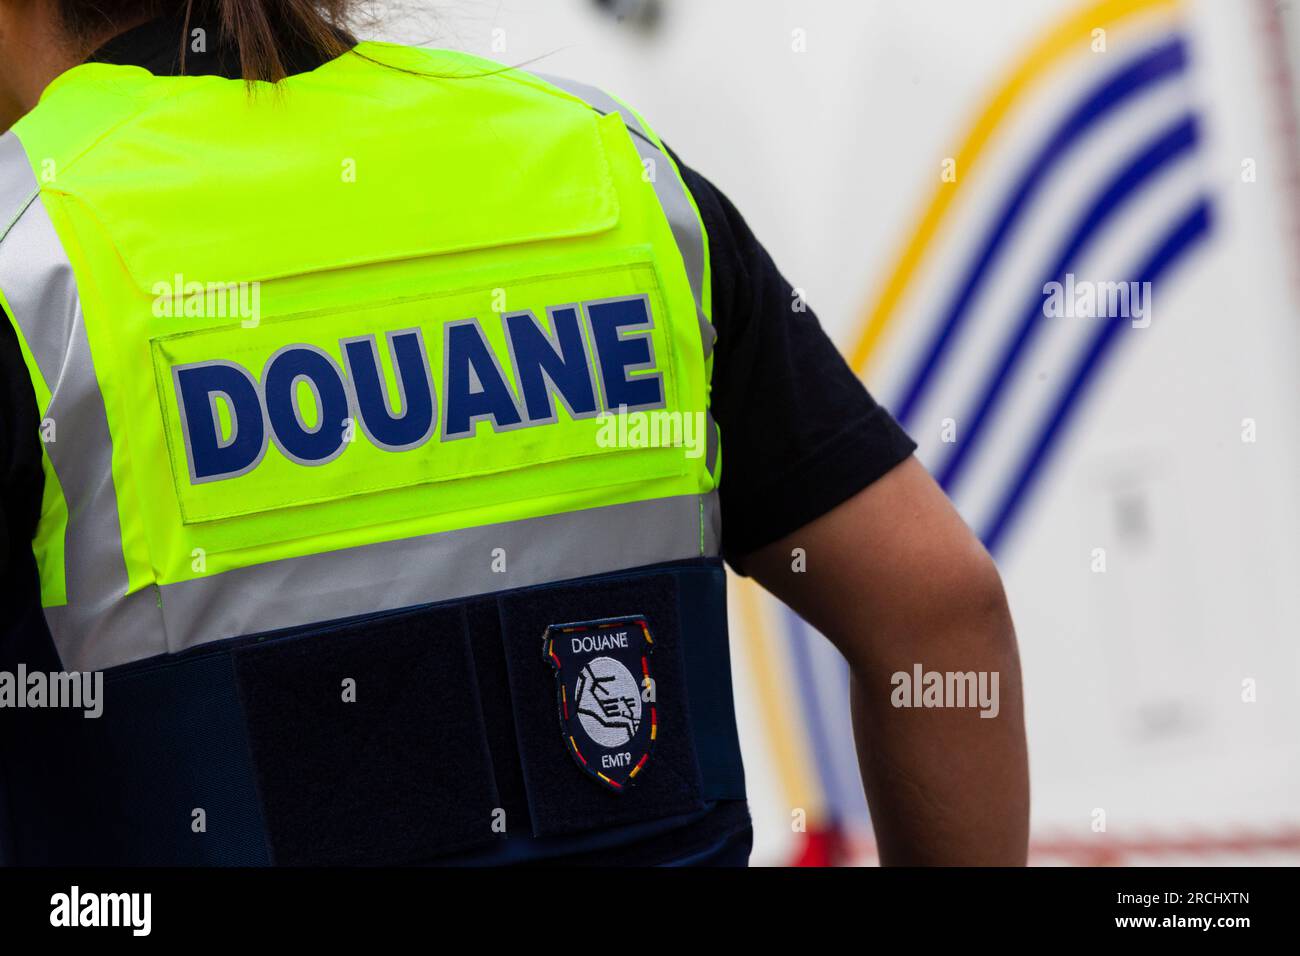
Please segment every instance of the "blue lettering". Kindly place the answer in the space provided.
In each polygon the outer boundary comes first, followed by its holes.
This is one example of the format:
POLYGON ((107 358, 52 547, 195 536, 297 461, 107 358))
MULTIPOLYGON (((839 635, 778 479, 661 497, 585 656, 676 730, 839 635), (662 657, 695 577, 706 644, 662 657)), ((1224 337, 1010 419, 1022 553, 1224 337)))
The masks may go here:
POLYGON ((427 355, 419 330, 390 333, 389 338, 402 414, 396 417, 386 394, 386 385, 380 364, 375 335, 344 341, 343 346, 349 382, 356 398, 362 429, 376 446, 389 451, 400 451, 420 446, 431 436, 435 419, 436 401, 427 366, 427 355))
POLYGON ((442 437, 446 440, 471 435, 477 422, 483 419, 490 419, 495 430, 517 426, 522 420, 513 395, 476 319, 447 323, 445 345, 444 403, 447 415, 442 437))
POLYGON ((661 373, 628 376, 632 372, 648 371, 655 367, 652 342, 648 333, 653 326, 647 300, 644 296, 586 304, 586 310, 599 365, 606 409, 615 412, 621 407, 640 409, 660 407, 664 401, 661 373), (627 336, 623 330, 645 327, 644 333, 627 336))
POLYGON ((242 474, 256 466, 264 453, 266 438, 261 406, 255 381, 245 369, 234 363, 214 361, 173 368, 173 375, 179 401, 180 420, 189 458, 192 484, 242 474), (231 430, 229 437, 223 437, 216 400, 223 397, 230 414, 231 430))
POLYGON ((333 459, 342 452, 344 444, 344 420, 349 417, 349 401, 342 377, 334 362, 323 352, 310 346, 298 345, 279 350, 269 361, 263 377, 264 400, 276 444, 287 457, 301 464, 318 465, 333 459), (314 428, 308 427, 302 416, 298 401, 298 384, 304 380, 315 395, 317 421, 314 428))
POLYGON ((557 416, 551 394, 555 390, 574 418, 589 416, 597 411, 595 392, 577 309, 572 306, 549 311, 553 332, 549 337, 531 312, 509 314, 504 319, 521 393, 530 423, 554 422, 557 416))
MULTIPOLYGON (((216 360, 175 366, 172 371, 192 484, 235 477, 258 467, 271 440, 289 461, 320 466, 340 456, 347 445, 346 425, 354 414, 363 433, 376 448, 397 452, 423 447, 439 427, 439 393, 430 374, 430 358, 420 328, 408 328, 385 335, 395 386, 391 395, 378 333, 339 339, 342 363, 314 344, 285 344, 266 361, 260 383, 252 372, 235 362, 216 360), (228 435, 222 424, 223 408, 230 416, 228 435)), ((530 310, 502 316, 512 378, 476 318, 443 322, 442 423, 444 441, 473 436, 479 422, 487 420, 495 432, 559 421, 559 402, 572 419, 589 418, 603 407, 610 411, 657 408, 665 404, 664 376, 656 367, 652 333, 654 324, 647 296, 639 295, 549 308, 545 324, 530 310)))

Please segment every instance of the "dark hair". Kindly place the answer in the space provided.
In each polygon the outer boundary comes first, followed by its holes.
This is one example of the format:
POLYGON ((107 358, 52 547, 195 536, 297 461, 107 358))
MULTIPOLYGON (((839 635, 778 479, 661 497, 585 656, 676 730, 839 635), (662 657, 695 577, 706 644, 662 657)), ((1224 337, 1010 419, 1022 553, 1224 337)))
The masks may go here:
POLYGON ((339 55, 352 45, 344 26, 356 0, 56 0, 65 30, 78 44, 92 43, 106 31, 120 32, 153 17, 171 13, 182 17, 185 27, 177 37, 183 66, 191 22, 213 23, 237 53, 244 80, 275 82, 287 76, 286 62, 290 48, 305 49, 323 61, 339 55))

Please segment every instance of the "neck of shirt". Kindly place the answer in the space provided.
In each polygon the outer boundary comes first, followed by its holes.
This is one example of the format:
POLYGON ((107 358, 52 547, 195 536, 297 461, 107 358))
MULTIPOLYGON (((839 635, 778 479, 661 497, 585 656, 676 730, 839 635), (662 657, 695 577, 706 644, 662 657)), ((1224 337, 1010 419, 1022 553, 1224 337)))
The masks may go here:
MULTIPOLYGON (((187 21, 185 11, 181 8, 138 25, 110 39, 87 57, 89 62, 141 67, 158 76, 197 75, 241 79, 242 71, 237 47, 221 28, 193 14, 187 21)), ((288 75, 310 72, 327 61, 317 50, 297 36, 286 34, 281 45, 281 59, 288 75)), ((354 38, 340 31, 339 36, 349 48, 357 42, 354 38)))

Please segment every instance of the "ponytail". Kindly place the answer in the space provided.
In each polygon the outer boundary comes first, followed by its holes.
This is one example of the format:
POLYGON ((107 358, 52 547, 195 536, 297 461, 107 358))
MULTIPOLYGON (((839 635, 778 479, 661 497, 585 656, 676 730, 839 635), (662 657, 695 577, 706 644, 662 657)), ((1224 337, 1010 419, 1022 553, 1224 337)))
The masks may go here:
POLYGON ((193 24, 201 23, 219 30, 225 42, 237 51, 240 70, 245 81, 277 82, 286 76, 290 50, 306 50, 322 61, 338 56, 353 45, 344 28, 354 0, 58 0, 63 26, 75 43, 89 47, 107 31, 116 34, 153 17, 168 14, 179 16, 185 25, 178 38, 182 73, 193 24))
MULTIPOLYGON (((284 46, 287 37, 306 45, 323 60, 331 59, 348 49, 341 26, 348 4, 345 0, 211 0, 217 8, 220 28, 234 43, 238 51, 243 78, 247 81, 277 82, 286 76, 284 46)), ((203 0, 186 0, 188 21, 194 6, 203 0)))

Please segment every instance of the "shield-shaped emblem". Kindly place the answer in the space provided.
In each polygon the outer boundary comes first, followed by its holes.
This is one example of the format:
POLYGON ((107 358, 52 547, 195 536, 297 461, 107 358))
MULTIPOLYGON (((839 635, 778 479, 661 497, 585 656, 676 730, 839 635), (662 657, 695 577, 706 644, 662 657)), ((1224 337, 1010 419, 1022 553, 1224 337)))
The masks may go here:
POLYGON ((549 626, 543 641, 543 656, 554 670, 557 684, 557 704, 564 745, 582 770, 613 792, 621 792, 643 774, 658 732, 658 718, 650 662, 654 642, 645 617, 635 616, 549 626))

